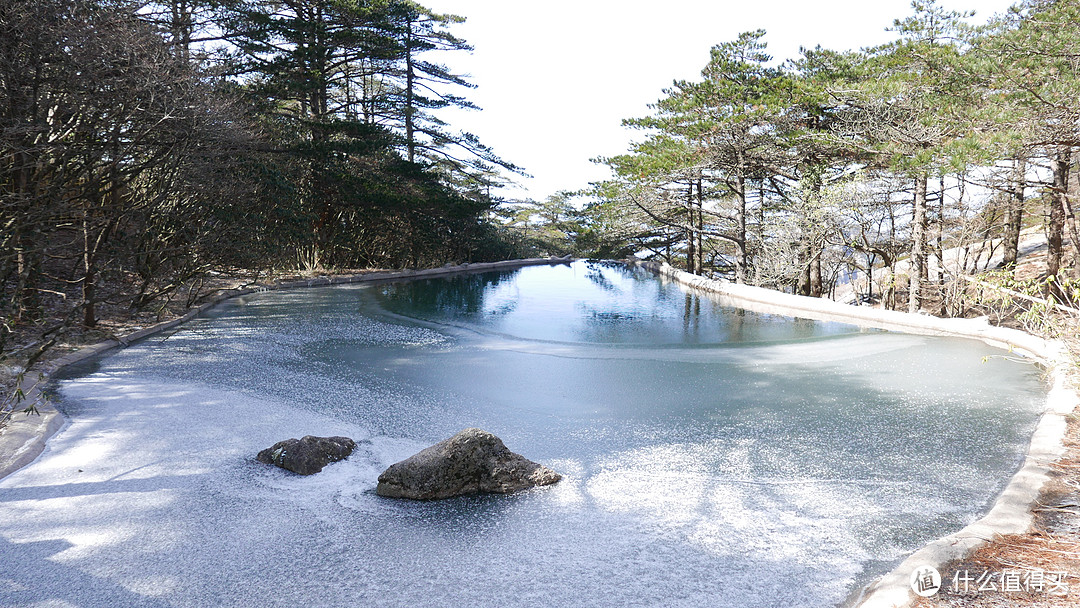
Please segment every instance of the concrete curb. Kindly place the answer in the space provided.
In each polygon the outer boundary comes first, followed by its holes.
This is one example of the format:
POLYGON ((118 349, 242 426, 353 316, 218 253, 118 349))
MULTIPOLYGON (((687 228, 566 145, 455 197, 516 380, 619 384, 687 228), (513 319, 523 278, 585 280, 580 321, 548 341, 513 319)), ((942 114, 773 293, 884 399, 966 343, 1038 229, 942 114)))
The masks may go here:
MULTIPOLYGON (((519 268, 527 266, 569 263, 573 259, 569 256, 562 258, 534 258, 486 263, 451 265, 431 269, 376 272, 349 275, 320 277, 241 289, 230 289, 216 295, 205 303, 190 310, 180 318, 157 324, 131 333, 116 340, 110 340, 83 347, 51 362, 42 372, 46 378, 70 365, 107 351, 177 327, 224 301, 254 293, 278 290, 360 283, 371 283, 421 279, 494 270, 519 268)), ((26 403, 37 403, 38 415, 26 415, 17 410, 8 422, 0 428, 0 479, 35 460, 42 452, 48 439, 67 422, 53 405, 42 400, 40 386, 46 384, 44 380, 26 391, 26 403)))
POLYGON ((1050 384, 1046 408, 1035 429, 1024 462, 985 516, 961 530, 932 542, 909 556, 893 570, 865 588, 855 604, 861 608, 900 608, 912 605, 917 598, 909 585, 911 573, 918 567, 931 566, 941 571, 946 563, 966 556, 998 534, 1022 533, 1028 530, 1033 518, 1030 510, 1045 483, 1050 479, 1051 465, 1065 454, 1063 442, 1068 417, 1080 404, 1080 396, 1065 385, 1070 364, 1065 347, 1060 341, 1048 341, 1022 331, 991 326, 983 320, 949 319, 841 304, 833 301, 781 293, 771 290, 713 280, 678 270, 666 264, 630 259, 627 265, 640 267, 687 287, 713 294, 720 303, 759 312, 854 324, 861 326, 928 335, 954 336, 977 339, 996 347, 1020 352, 1036 360, 1047 370, 1050 384))

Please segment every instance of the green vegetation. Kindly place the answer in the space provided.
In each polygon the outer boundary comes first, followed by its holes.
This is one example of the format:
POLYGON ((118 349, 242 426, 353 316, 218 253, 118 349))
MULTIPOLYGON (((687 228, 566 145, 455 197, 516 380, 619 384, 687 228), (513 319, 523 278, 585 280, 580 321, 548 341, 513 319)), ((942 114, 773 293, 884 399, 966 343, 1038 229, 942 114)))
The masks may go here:
POLYGON ((1075 100, 1080 93, 1080 6, 1074 1, 1024 0, 1005 16, 978 26, 969 23, 974 14, 946 11, 933 0, 915 0, 912 15, 894 22, 895 42, 856 52, 804 49, 800 58, 777 64, 766 52, 765 31, 748 32, 714 47, 698 81, 676 81, 655 105, 653 115, 623 121, 644 135, 625 155, 599 159, 612 169, 613 178, 594 187, 578 221, 582 233, 592 230, 593 241, 577 243, 580 254, 601 241, 605 251, 634 251, 697 272, 811 296, 828 295, 840 283, 858 277, 863 297, 883 298, 887 306, 962 313, 949 283, 958 275, 985 268, 991 255, 971 251, 970 244, 992 241, 1006 268, 1016 264, 1020 228, 1033 222, 1045 226, 1049 241, 1046 274, 1038 283, 1044 295, 1065 303, 1064 282, 1044 279, 1069 274, 1068 245, 1079 241, 1073 215, 1080 114, 1075 100))
POLYGON ((133 312, 159 306, 196 285, 211 271, 254 272, 277 268, 338 268, 418 266, 509 257, 515 253, 501 228, 485 219, 497 203, 488 193, 504 172, 521 172, 467 133, 457 133, 435 115, 441 108, 473 106, 456 92, 470 85, 437 60, 442 54, 471 48, 448 30, 461 17, 437 14, 409 0, 166 0, 142 4, 110 0, 4 0, 0 12, 0 356, 19 348, 33 362, 68 326, 96 327, 101 305, 125 306, 133 312))

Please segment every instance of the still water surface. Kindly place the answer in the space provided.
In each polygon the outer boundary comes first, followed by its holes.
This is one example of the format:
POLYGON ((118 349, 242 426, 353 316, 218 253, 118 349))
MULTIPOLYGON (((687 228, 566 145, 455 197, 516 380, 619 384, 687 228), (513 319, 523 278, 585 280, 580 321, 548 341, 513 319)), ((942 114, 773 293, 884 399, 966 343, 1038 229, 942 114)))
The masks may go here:
POLYGON ((260 294, 227 304, 175 334, 154 338, 103 359, 60 384, 61 406, 72 419, 37 462, 0 483, 0 604, 23 606, 469 606, 833 606, 923 544, 981 516, 1018 464, 1045 397, 1037 369, 975 342, 898 334, 729 309, 633 269, 582 263, 414 282, 260 294), (512 449, 565 474, 562 483, 513 496, 470 497, 435 503, 402 502, 374 496, 377 474, 388 465, 471 425, 496 433, 512 449), (306 479, 253 462, 254 453, 278 440, 308 434, 345 434, 361 442, 356 455, 306 479))

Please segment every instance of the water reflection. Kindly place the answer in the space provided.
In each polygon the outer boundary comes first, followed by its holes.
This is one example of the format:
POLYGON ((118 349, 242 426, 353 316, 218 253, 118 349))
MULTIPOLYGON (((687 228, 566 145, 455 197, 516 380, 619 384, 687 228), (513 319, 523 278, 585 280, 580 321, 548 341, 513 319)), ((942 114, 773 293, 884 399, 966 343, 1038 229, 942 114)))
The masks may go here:
MULTIPOLYGON (((700 304, 700 298, 697 294, 689 293, 685 294, 684 315, 684 335, 688 341, 695 342, 697 341, 699 325, 698 321, 701 315, 700 304)), ((741 341, 740 333, 733 323, 732 331, 729 335, 733 336, 736 341, 741 341)))
POLYGON ((642 276, 643 271, 610 264, 578 261, 571 265, 511 272, 502 272, 388 285, 379 290, 380 305, 390 312, 423 321, 468 327, 476 331, 532 340, 618 344, 729 344, 817 338, 858 332, 849 325, 801 320, 794 323, 787 317, 755 313, 721 306, 697 294, 684 292, 679 286, 642 276))
POLYGON ((594 283, 602 290, 614 293, 621 293, 621 291, 611 280, 607 278, 601 270, 601 266, 595 263, 589 265, 585 275, 586 278, 594 283))
POLYGON ((492 306, 485 306, 486 295, 497 290, 502 283, 516 275, 516 270, 502 270, 478 274, 467 274, 435 279, 390 284, 381 288, 381 296, 387 308, 409 312, 421 318, 461 317, 503 314, 512 310, 512 303, 505 302, 492 306))

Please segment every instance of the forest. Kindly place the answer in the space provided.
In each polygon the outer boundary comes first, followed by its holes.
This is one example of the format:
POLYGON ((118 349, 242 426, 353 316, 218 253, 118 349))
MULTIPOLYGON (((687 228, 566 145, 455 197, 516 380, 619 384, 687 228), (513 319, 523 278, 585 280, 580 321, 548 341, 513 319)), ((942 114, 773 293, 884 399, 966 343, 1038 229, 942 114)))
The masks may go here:
POLYGON ((176 297, 197 297, 196 284, 213 272, 254 272, 280 268, 327 269, 440 265, 446 261, 503 259, 515 255, 486 215, 494 207, 491 186, 522 170, 503 160, 471 134, 455 131, 436 116, 440 108, 473 106, 458 93, 471 84, 439 61, 446 54, 471 48, 449 31, 462 17, 437 14, 409 0, 362 2, 329 0, 179 0, 139 3, 118 0, 1 0, 0 5, 0 298, 0 355, 27 346, 11 342, 17 334, 40 351, 68 327, 95 328, 102 305, 123 306, 133 312, 156 308, 176 297))
POLYGON ((463 94, 471 84, 445 63, 471 47, 451 31, 464 17, 438 14, 410 0, 175 0, 136 3, 120 0, 0 0, 0 355, 31 364, 69 329, 97 327, 102 305, 137 312, 160 310, 179 299, 194 303, 203 280, 221 274, 416 267, 541 255, 611 258, 652 257, 693 272, 815 297, 834 296, 838 286, 859 284, 857 301, 938 314, 964 314, 971 297, 960 275, 989 268, 993 252, 1004 271, 986 278, 1002 289, 1076 306, 1080 237, 1074 211, 1080 173, 1080 4, 1075 0, 1023 0, 1008 13, 974 24, 973 14, 946 10, 934 0, 915 0, 910 16, 895 20, 893 43, 861 50, 804 49, 799 58, 778 61, 767 53, 766 31, 752 31, 713 46, 699 80, 672 82, 646 116, 623 120, 640 137, 624 155, 595 159, 611 168, 611 179, 537 201, 505 201, 492 192, 524 170, 438 117, 444 108, 475 108, 463 94), (1046 235, 1045 270, 1036 278, 1013 277, 1022 231, 1035 229, 1046 235), (970 245, 992 242, 992 253, 970 245))
POLYGON ((652 115, 623 120, 641 136, 626 154, 596 160, 610 167, 612 178, 582 192, 567 192, 519 209, 509 223, 531 231, 533 241, 554 252, 614 258, 632 255, 657 258, 688 271, 815 297, 828 296, 840 285, 861 277, 861 299, 896 309, 951 315, 963 314, 971 299, 959 275, 988 269, 992 254, 1002 272, 988 277, 996 285, 1017 293, 1049 296, 1074 306, 1078 302, 1075 277, 1080 264, 1076 251, 1077 146, 1080 142, 1080 2, 1027 0, 985 23, 971 24, 973 13, 946 10, 933 0, 916 0, 910 16, 894 21, 894 42, 858 51, 803 49, 800 58, 778 62, 767 53, 766 31, 751 31, 713 47, 698 81, 675 81, 652 107, 652 115), (1041 276, 1018 280, 1008 272, 1016 264, 1021 232, 1037 229, 1046 235, 1046 267, 1041 276))

